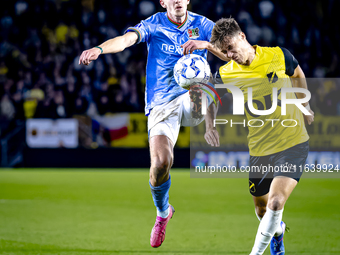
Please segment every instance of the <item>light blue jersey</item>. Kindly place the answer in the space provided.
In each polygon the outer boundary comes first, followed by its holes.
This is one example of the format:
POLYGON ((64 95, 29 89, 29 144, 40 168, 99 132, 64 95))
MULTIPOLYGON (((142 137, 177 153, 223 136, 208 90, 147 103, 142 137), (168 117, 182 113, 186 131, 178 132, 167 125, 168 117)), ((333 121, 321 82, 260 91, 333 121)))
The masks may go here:
MULTIPOLYGON (((188 91, 181 88, 176 82, 173 75, 173 69, 175 64, 183 55, 182 45, 189 40, 195 40, 210 41, 212 31, 214 22, 200 15, 191 12, 187 12, 186 20, 182 24, 178 24, 168 18, 167 12, 157 13, 147 19, 142 21, 134 27, 127 28, 126 32, 132 31, 138 33, 138 39, 137 43, 142 42, 147 42, 148 55, 146 71, 146 75, 145 114, 148 116, 152 108, 156 106, 170 101, 188 91)), ((200 55, 205 58, 207 57, 207 50, 197 50, 193 53, 200 55)))

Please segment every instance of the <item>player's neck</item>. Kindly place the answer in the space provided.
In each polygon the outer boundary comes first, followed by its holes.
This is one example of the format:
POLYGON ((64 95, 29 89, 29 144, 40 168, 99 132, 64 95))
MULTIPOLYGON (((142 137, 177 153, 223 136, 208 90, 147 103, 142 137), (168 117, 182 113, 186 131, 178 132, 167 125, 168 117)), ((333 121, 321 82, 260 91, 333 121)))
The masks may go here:
POLYGON ((248 49, 248 56, 249 56, 246 62, 246 65, 250 65, 254 59, 256 55, 256 46, 254 47, 249 44, 250 47, 248 49))
POLYGON ((176 23, 181 24, 185 21, 187 16, 187 11, 186 14, 180 17, 179 16, 175 16, 168 12, 167 15, 170 20, 176 23))

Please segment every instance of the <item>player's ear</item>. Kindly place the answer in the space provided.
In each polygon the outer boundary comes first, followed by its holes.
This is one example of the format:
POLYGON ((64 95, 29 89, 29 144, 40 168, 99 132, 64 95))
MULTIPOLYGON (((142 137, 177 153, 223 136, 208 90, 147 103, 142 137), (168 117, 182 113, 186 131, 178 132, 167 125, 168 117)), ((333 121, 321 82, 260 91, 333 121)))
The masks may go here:
POLYGON ((241 39, 244 40, 246 39, 246 35, 242 32, 239 33, 241 39))
POLYGON ((164 2, 164 0, 160 0, 160 5, 164 8, 166 8, 166 6, 164 2))

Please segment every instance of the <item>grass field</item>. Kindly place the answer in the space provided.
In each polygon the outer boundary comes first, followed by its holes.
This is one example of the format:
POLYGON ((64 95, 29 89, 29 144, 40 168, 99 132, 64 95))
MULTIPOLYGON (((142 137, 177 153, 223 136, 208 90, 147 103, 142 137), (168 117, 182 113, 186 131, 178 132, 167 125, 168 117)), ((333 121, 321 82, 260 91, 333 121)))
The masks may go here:
MULTIPOLYGON (((258 224, 249 192, 247 179, 191 179, 188 171, 180 170, 172 170, 172 186, 170 192, 170 201, 177 211, 168 225, 166 239, 162 246, 156 249, 150 247, 149 238, 156 214, 148 184, 148 173, 147 169, 135 170, 124 169, 108 171, 102 170, 67 170, 29 169, 25 170, 0 170, 0 254, 111 254, 146 254, 150 253, 175 254, 250 254, 258 224)), ((340 179, 302 179, 286 204, 284 218, 291 230, 285 237, 286 254, 340 254, 340 179)), ((270 254, 268 248, 265 254, 270 254)))

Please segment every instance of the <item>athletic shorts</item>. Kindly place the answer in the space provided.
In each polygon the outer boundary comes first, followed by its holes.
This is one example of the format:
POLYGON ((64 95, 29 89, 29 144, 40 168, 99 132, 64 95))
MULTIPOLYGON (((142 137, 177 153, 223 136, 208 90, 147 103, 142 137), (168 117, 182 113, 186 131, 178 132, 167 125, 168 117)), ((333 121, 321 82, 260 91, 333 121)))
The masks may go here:
POLYGON ((265 156, 250 156, 250 166, 251 170, 249 173, 249 190, 252 196, 262 196, 268 193, 270 188, 271 183, 274 177, 281 176, 285 176, 294 179, 299 182, 301 176, 303 172, 305 162, 307 158, 309 150, 309 144, 307 140, 306 142, 296 145, 281 152, 265 156))
POLYGON ((191 110, 192 104, 190 99, 189 92, 183 94, 171 101, 163 104, 155 106, 151 111, 148 117, 148 133, 149 139, 154 136, 159 135, 166 135, 172 142, 175 146, 179 134, 180 126, 195 126, 199 124, 204 120, 204 116, 200 116, 199 118, 192 118, 191 114, 191 110))

